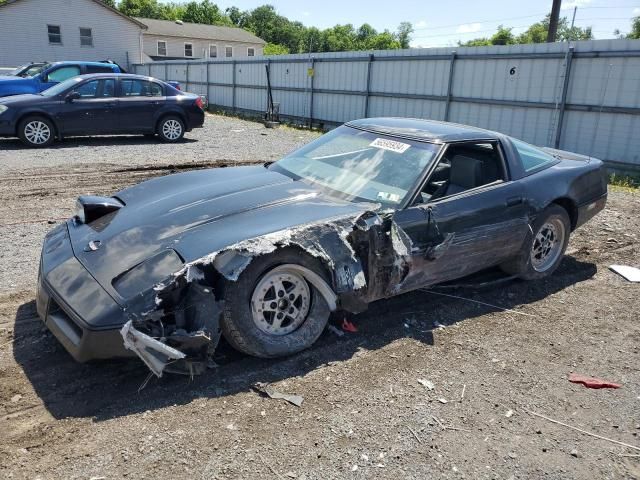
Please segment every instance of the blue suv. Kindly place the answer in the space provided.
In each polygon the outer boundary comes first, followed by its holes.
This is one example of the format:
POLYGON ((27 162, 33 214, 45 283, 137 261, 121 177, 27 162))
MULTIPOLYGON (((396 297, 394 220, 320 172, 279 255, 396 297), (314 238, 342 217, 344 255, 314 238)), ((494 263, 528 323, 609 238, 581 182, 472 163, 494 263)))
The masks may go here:
POLYGON ((0 77, 0 97, 25 94, 37 94, 61 82, 78 75, 104 73, 124 73, 118 65, 113 63, 99 62, 69 61, 64 61, 45 64, 39 69, 32 70, 29 77, 18 77, 10 76, 0 77))

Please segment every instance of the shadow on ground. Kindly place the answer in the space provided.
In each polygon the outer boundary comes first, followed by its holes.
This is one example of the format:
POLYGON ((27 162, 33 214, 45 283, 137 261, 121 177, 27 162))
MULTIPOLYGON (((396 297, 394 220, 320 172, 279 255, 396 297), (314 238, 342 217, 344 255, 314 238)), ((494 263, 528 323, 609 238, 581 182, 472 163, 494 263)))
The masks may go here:
MULTIPOLYGON (((15 327, 14 356, 48 410, 56 418, 91 417, 99 421, 178 404, 187 404, 196 398, 225 396, 248 390, 257 382, 272 382, 305 374, 331 362, 347 360, 361 349, 377 350, 399 339, 411 337, 427 346, 434 344, 433 330, 437 324, 449 325, 501 310, 493 307, 418 291, 370 304, 369 311, 352 317, 360 331, 340 337, 326 330, 313 348, 285 359, 267 360, 243 356, 222 343, 217 352, 219 367, 193 379, 172 375, 152 380, 141 392, 137 392, 149 372, 138 359, 86 364, 77 364, 63 349, 37 318, 34 301, 21 305, 16 315, 15 327)), ((510 309, 536 302, 567 287, 592 278, 596 272, 596 265, 567 257, 552 278, 536 282, 513 281, 498 286, 476 289, 447 290, 447 294, 453 294, 510 309)))
MULTIPOLYGON (((82 147, 117 146, 157 144, 162 142, 156 137, 149 137, 142 135, 115 135, 113 136, 105 136, 71 137, 65 138, 61 141, 56 141, 51 145, 40 150, 57 149, 66 149, 82 147)), ((0 139, 0 150, 22 150, 28 148, 18 139, 0 139)), ((191 143, 196 142, 199 140, 184 137, 179 143, 191 143)))

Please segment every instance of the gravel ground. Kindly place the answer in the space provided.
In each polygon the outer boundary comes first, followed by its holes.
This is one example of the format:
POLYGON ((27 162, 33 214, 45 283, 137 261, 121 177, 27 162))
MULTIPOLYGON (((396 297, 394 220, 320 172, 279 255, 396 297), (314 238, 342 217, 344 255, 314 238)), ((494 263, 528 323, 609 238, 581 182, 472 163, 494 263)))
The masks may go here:
POLYGON ((243 121, 235 118, 208 114, 203 128, 193 130, 186 134, 183 142, 175 144, 164 144, 154 139, 149 139, 142 136, 102 136, 69 138, 57 143, 51 148, 39 150, 25 148, 18 139, 0 139, 0 176, 16 170, 31 168, 64 166, 68 168, 87 163, 94 164, 108 163, 129 166, 154 164, 159 165, 225 161, 265 161, 277 159, 294 148, 317 137, 319 133, 283 127, 276 129, 265 129, 260 123, 243 121))
MULTIPOLYGON (((223 344, 218 350, 219 367, 193 379, 169 375, 138 390, 148 373, 138 360, 77 365, 44 328, 35 313, 33 286, 42 236, 56 219, 67 216, 77 193, 107 193, 150 177, 180 169, 259 159, 253 149, 263 141, 282 154, 313 134, 284 129, 261 136, 262 127, 237 120, 212 117, 210 124, 227 123, 240 131, 232 153, 192 161, 191 154, 172 159, 143 140, 121 142, 117 152, 138 160, 134 167, 96 156, 91 164, 86 161, 90 151, 115 148, 82 140, 74 151, 63 147, 47 150, 52 165, 29 168, 15 164, 0 177, 0 270, 0 478, 57 479, 123 478, 282 479, 440 478, 461 479, 640 479, 640 451, 586 435, 533 415, 539 413, 581 429, 640 448, 640 338, 638 284, 630 284, 607 269, 612 262, 640 266, 640 194, 613 190, 606 210, 573 235, 565 261, 551 278, 538 282, 515 281, 499 287, 440 291, 456 297, 418 291, 371 305, 368 311, 353 318, 359 332, 337 337, 327 331, 312 349, 286 359, 265 361, 242 356, 223 344), (597 376, 623 384, 618 390, 592 390, 566 381, 570 371, 597 376), (258 381, 271 382, 277 390, 304 396, 301 408, 261 396, 251 388, 258 381), (432 381, 433 391, 418 381, 432 381), (83 152, 81 159, 68 152, 83 152)), ((15 152, 0 152, 2 169, 9 160, 15 152)), ((194 143, 175 146, 190 149, 194 143)))

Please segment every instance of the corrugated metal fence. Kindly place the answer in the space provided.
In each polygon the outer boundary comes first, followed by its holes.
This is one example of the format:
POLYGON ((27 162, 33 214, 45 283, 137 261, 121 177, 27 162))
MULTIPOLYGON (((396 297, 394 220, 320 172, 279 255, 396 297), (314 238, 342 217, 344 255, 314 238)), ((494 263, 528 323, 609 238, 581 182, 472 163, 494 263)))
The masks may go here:
POLYGON ((212 108, 238 112, 262 113, 266 110, 267 98, 265 65, 269 64, 274 101, 280 103, 281 116, 309 124, 330 126, 357 118, 379 116, 396 116, 438 119, 472 125, 499 131, 540 146, 552 146, 597 157, 623 168, 640 169, 640 40, 598 40, 585 42, 462 48, 415 49, 394 51, 350 52, 223 59, 206 62, 167 61, 134 66, 134 72, 163 79, 180 81, 188 91, 207 95, 212 108))

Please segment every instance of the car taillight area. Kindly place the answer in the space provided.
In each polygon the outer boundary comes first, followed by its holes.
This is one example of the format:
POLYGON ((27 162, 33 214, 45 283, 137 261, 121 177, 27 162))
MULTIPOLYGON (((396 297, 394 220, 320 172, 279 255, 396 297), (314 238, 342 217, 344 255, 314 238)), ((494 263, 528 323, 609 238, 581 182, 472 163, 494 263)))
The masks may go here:
POLYGON ((195 105, 199 107, 200 109, 204 111, 204 103, 201 97, 197 97, 195 101, 195 105))

